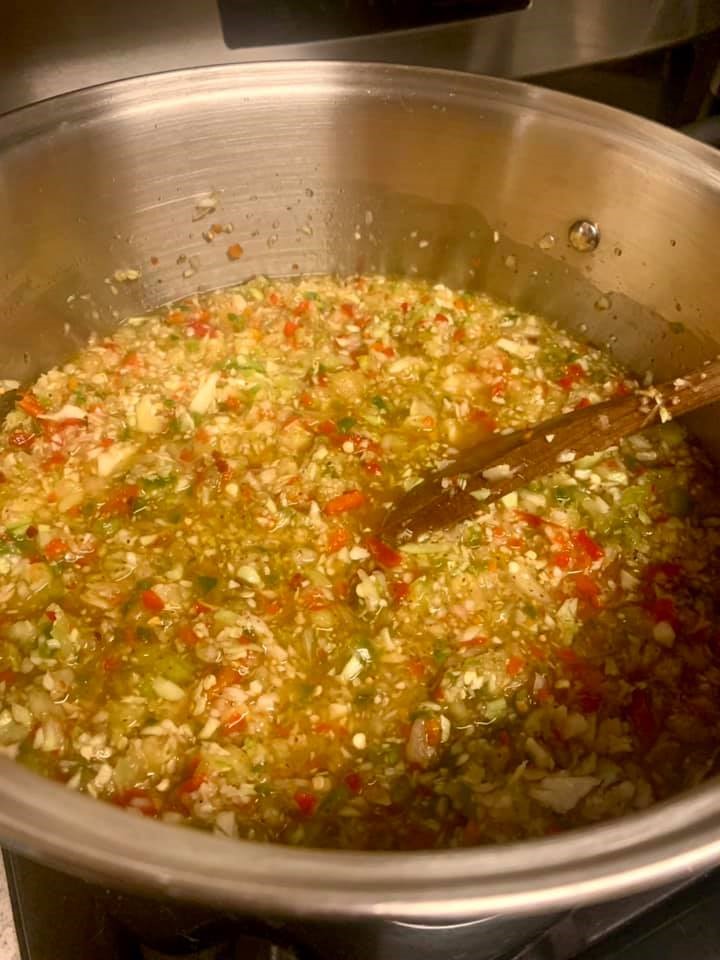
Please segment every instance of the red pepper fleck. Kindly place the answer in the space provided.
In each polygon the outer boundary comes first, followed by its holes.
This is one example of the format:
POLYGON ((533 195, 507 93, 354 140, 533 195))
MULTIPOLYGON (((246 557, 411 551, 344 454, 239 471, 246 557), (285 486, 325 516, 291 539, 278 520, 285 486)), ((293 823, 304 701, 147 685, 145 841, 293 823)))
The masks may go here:
POLYGON ((217 329, 210 324, 202 320, 198 320, 188 324, 188 329, 196 339, 202 339, 206 337, 215 338, 219 335, 217 329))
POLYGON ((586 372, 580 364, 576 363, 571 363, 566 369, 565 374, 555 382, 565 390, 569 390, 578 382, 585 378, 586 372))
POLYGON ((525 666, 525 659, 517 655, 513 655, 506 661, 506 671, 509 677, 513 677, 517 676, 522 671, 525 666))
POLYGON ((350 533, 344 528, 340 527, 331 531, 328 538, 327 547, 327 551, 330 553, 335 553, 347 545, 350 541, 350 533))
POLYGON ((394 602, 399 603, 406 599, 410 590, 409 584, 403 581, 400 580, 391 582, 390 589, 394 602))
POLYGON ((43 407, 32 393, 27 393, 22 397, 18 403, 18 405, 23 411, 31 416, 36 417, 45 412, 43 407))
POLYGON ((219 473, 226 475, 230 473, 230 467, 228 463, 217 451, 213 451, 212 455, 215 466, 219 473))
POLYGON ((179 639, 187 646, 195 646, 199 641, 199 637, 191 626, 187 624, 184 624, 179 627, 178 633, 179 639))
POLYGON ((148 795, 147 791, 139 788, 130 788, 115 795, 112 799, 113 804, 126 808, 136 809, 145 816, 155 817, 157 810, 155 804, 152 798, 148 795))
POLYGON ((422 680, 426 674, 427 666, 425 662, 419 658, 413 658, 407 661, 408 671, 415 680, 422 680))
POLYGON ((106 517, 124 515, 132 515, 133 501, 139 496, 140 490, 139 486, 135 484, 126 484, 109 493, 111 494, 101 508, 100 512, 102 516, 106 517))
POLYGON ((402 554, 392 548, 378 538, 370 535, 365 541, 367 548, 376 562, 385 567, 393 568, 400 565, 403 561, 402 554))
POLYGON ((362 462, 362 466, 364 470, 368 473, 372 475, 378 476, 382 475, 382 467, 378 461, 374 460, 366 460, 362 462))
POLYGON ((325 505, 324 512, 329 516, 333 516, 362 507, 366 501, 365 495, 360 490, 351 490, 333 498, 325 505))
POLYGON ((242 712, 234 711, 223 721, 223 731, 229 735, 236 734, 244 731, 247 726, 247 714, 242 712))
POLYGON ((593 607, 598 608, 601 606, 599 599, 600 591, 599 585, 590 577, 583 573, 578 573, 574 578, 575 591, 578 598, 585 600, 593 607))
POLYGON ((604 555, 604 549, 595 541, 590 537, 586 530, 581 529, 571 534, 572 541, 576 548, 584 553, 593 561, 601 559, 604 555))
POLYGON ((312 588, 303 592, 299 598, 300 605, 306 609, 313 611, 326 609, 330 605, 331 601, 320 588, 312 588))
POLYGON ((55 561, 60 559, 65 556, 69 549, 68 543, 60 538, 52 538, 45 547, 44 550, 45 557, 50 561, 55 561))
POLYGON ((318 423, 315 428, 317 432, 326 436, 334 436, 337 432, 337 428, 335 423, 329 420, 325 420, 318 423))
POLYGON ((532 513, 524 511, 516 511, 518 518, 525 522, 529 526, 536 528, 542 527, 545 522, 544 518, 532 513))
POLYGON ((389 358, 395 357, 395 352, 394 348, 383 344, 379 342, 375 342, 372 346, 373 351, 378 352, 383 354, 389 358))
POLYGON ((161 597, 152 589, 149 589, 142 592, 141 597, 142 604, 148 611, 157 613, 163 611, 165 604, 161 597))
POLYGON ((469 421, 475 423, 482 423, 490 433, 497 428, 497 421, 485 410, 474 408, 469 412, 469 421))
POLYGON ((307 817, 312 816, 315 811, 318 802, 317 797, 313 794, 303 790, 297 790, 294 795, 294 800, 301 814, 307 817))
POLYGON ((207 780, 207 775, 199 770, 200 758, 198 757, 192 760, 189 765, 189 776, 178 786, 178 794, 186 794, 193 793, 198 790, 201 785, 207 780))
POLYGON ((0 671, 0 682, 5 683, 9 685, 14 682, 16 675, 15 671, 8 669, 0 671))
POLYGON ((285 323, 283 329, 284 336, 288 339, 293 339, 300 325, 297 321, 288 319, 285 323))

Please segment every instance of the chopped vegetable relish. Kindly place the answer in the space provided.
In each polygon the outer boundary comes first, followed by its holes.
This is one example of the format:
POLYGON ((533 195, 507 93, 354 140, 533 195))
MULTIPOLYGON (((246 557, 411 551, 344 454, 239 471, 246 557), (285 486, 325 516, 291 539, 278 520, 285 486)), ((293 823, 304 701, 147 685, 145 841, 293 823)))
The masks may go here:
POLYGON ((73 361, 42 376, 19 400, 1 432, 0 464, 0 750, 46 776, 142 815, 253 839, 327 847, 381 849, 461 846, 538 836, 638 810, 715 773, 720 729, 720 687, 717 579, 720 563, 720 512, 709 466, 675 423, 653 428, 612 450, 571 463, 452 529, 398 547, 375 533, 392 489, 410 488, 424 470, 446 464, 467 444, 630 390, 635 385, 608 357, 537 317, 519 313, 482 296, 414 282, 362 277, 275 282, 261 279, 128 320, 111 338, 97 338, 73 361))

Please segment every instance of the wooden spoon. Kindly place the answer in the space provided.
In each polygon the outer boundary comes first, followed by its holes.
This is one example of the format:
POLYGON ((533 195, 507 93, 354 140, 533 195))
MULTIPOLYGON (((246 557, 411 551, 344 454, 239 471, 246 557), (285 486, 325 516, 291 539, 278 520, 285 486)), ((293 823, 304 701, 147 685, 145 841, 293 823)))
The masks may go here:
POLYGON ((381 531, 384 538, 399 537, 404 540, 423 532, 452 525, 476 513, 479 509, 537 478, 551 473, 568 463, 615 445, 624 438, 660 421, 706 406, 720 399, 720 361, 719 357, 688 374, 656 387, 638 390, 628 395, 586 407, 507 435, 498 434, 466 450, 447 468, 428 475, 393 504, 383 521, 381 531))

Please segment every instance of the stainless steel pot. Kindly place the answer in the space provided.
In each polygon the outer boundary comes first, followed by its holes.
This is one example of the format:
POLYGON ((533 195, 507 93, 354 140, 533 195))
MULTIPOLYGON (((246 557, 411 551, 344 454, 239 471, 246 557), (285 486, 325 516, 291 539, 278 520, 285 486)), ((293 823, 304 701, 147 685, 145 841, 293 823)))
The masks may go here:
MULTIPOLYGON (((509 82, 414 68, 306 62, 229 66, 153 76, 73 93, 0 119, 0 375, 25 378, 62 359, 94 328, 110 329, 118 317, 190 292, 240 280, 254 273, 284 274, 354 270, 415 273, 460 286, 480 286, 525 308, 537 309, 610 348, 629 365, 667 377, 719 351, 717 226, 720 222, 720 161, 713 151, 674 133, 598 105, 509 82), (600 226, 598 249, 580 253, 568 243, 568 228, 583 218, 600 226), (202 235, 212 221, 233 225, 232 233, 208 244, 202 235), (246 251, 239 261, 228 260, 226 246, 238 241, 246 251)), ((624 893, 720 861, 720 787, 715 783, 633 817, 548 839, 499 848, 420 853, 365 854, 303 850, 227 840, 142 820, 72 793, 4 760, 0 769, 0 836, 4 842, 37 858, 93 879, 234 908, 309 915, 362 915, 439 920, 488 914, 544 911, 624 893)), ((709 414, 695 423, 711 452, 720 456, 720 432, 709 414)))

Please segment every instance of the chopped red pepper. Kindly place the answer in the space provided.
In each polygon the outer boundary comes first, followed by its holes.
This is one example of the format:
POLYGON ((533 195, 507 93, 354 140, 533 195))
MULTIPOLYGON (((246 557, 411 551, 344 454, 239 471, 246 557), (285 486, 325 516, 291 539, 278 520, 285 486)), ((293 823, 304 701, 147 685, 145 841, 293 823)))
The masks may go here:
POLYGON ((574 583, 577 597, 586 601, 592 606, 596 608, 600 607, 599 597, 600 593, 600 588, 596 581, 584 573, 578 573, 574 578, 574 583))
POLYGON ((230 735, 242 732, 247 728, 247 714, 243 712, 234 711, 223 721, 223 729, 225 733, 230 735))
POLYGON ((585 378, 586 372, 580 364, 576 363, 570 363, 567 368, 564 375, 555 382, 564 389, 569 390, 578 382, 585 378))
POLYGON ((36 417, 45 412, 43 407, 32 393, 27 393, 22 397, 18 403, 18 405, 23 411, 31 416, 36 417))
POLYGON ((513 655, 506 661, 506 671, 509 677, 513 677, 517 676, 522 671, 525 666, 525 659, 517 655, 513 655))
POLYGON ((157 810, 154 801, 149 795, 147 791, 139 788, 130 788, 115 795, 112 799, 112 803, 125 808, 129 808, 137 810, 145 816, 155 817, 157 810))
POLYGON ((399 580, 391 583, 390 588, 391 594, 395 602, 399 603, 406 599, 410 590, 410 585, 403 581, 399 580))
POLYGON ((331 531, 328 538, 327 547, 327 551, 330 553, 335 553, 347 545, 350 541, 350 533, 344 528, 340 527, 331 531))
POLYGON ((318 802, 317 797, 313 794, 303 790, 297 790, 294 795, 294 800, 301 814, 308 817, 314 814, 318 802))
POLYGON ((299 600, 300 605, 306 609, 313 611, 325 609, 330 605, 331 601, 320 588, 312 588, 305 591, 300 595, 299 600))
POLYGON ((366 496, 359 490, 351 490, 333 498, 325 505, 324 511, 329 517, 360 508, 366 503, 366 496))
POLYGON ((288 319, 285 323, 283 329, 284 336, 289 339, 292 339, 295 335, 300 326, 300 325, 297 321, 288 319))
POLYGON ((147 610, 155 613, 160 612, 165 608, 165 604, 161 597, 152 589, 142 591, 141 600, 143 605, 147 610))
POLYGON ((214 692, 220 692, 226 688, 242 682, 243 678, 239 671, 232 667, 228 666, 221 667, 216 676, 216 685, 212 688, 214 692))
POLYGON ((139 495, 140 491, 138 484, 126 484, 112 491, 106 502, 102 506, 100 511, 101 515, 107 517, 123 515, 128 515, 132 514, 133 502, 139 495))
POLYGON ((200 758, 196 757, 189 763, 189 776, 178 786, 178 794, 185 794, 194 793, 207 779, 207 774, 203 772, 199 769, 200 765, 200 758))
POLYGON ((486 410, 475 408, 470 411, 468 419, 473 423, 482 423, 490 433, 497 428, 497 422, 486 410))
POLYGON ((524 511, 516 511, 518 517, 531 527, 536 528, 542 527, 545 522, 544 518, 532 513, 524 511))
POLYGON ((214 338, 218 336, 219 332, 216 327, 215 327, 203 319, 197 319, 187 324, 187 329, 191 332, 192 336, 198 339, 202 339, 206 337, 214 338))
POLYGON ((392 548, 378 538, 370 535, 365 541, 366 545, 372 556, 376 561, 383 566, 391 568, 398 566, 403 562, 402 554, 392 548))
POLYGON ((571 534, 572 541, 576 548, 586 554, 589 559, 593 561, 601 559, 604 555, 604 549, 595 541, 590 536, 585 529, 581 529, 571 534))
POLYGON ((15 671, 9 669, 7 670, 0 670, 0 683, 4 682, 9 685, 14 682, 16 675, 15 671))
POLYGON ((199 637, 191 626, 187 624, 184 624, 179 627, 178 633, 179 639, 187 646, 195 646, 199 641, 199 637))
POLYGON ((427 670, 427 665, 421 658, 413 658, 408 661, 408 670, 412 677, 417 680, 423 679, 427 670))
POLYGON ((44 550, 45 557, 50 561, 55 561, 60 559, 65 556, 69 549, 68 543, 60 538, 52 538, 45 547, 44 550))
POLYGON ((334 436, 338 430, 335 423, 328 420, 319 422, 315 428, 320 433, 327 436, 334 436))

